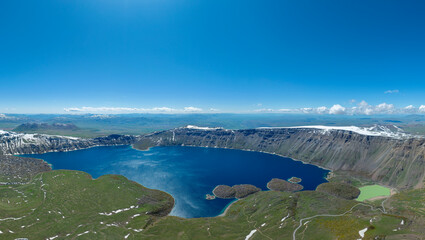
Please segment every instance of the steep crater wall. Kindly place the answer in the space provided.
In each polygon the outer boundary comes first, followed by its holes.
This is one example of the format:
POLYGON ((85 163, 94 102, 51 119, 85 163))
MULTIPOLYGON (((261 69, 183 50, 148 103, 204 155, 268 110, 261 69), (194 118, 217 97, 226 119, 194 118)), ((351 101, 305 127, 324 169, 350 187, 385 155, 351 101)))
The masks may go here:
POLYGON ((184 128, 159 132, 144 136, 138 143, 134 144, 135 148, 145 149, 152 146, 170 146, 177 145, 226 148, 259 151, 278 154, 334 170, 342 170, 366 177, 386 185, 401 188, 418 188, 423 186, 425 171, 425 140, 416 138, 406 139, 398 139, 387 137, 362 135, 354 132, 341 130, 324 131, 319 129, 290 128, 234 130, 216 129, 208 130, 184 128))
POLYGON ((286 156, 333 170, 339 170, 348 171, 356 175, 363 176, 383 184, 399 188, 419 188, 424 185, 425 165, 425 139, 417 138, 400 139, 388 137, 363 135, 352 131, 342 130, 324 130, 308 128, 247 129, 242 130, 179 128, 170 130, 158 132, 142 136, 122 135, 113 135, 90 139, 86 139, 38 134, 24 134, 0 131, 0 155, 15 155, 20 154, 43 153, 53 151, 68 151, 82 149, 97 146, 120 145, 133 144, 135 148, 144 149, 155 146, 192 146, 226 148, 259 151, 286 156))
POLYGON ((111 135, 103 137, 88 139, 77 138, 61 136, 57 136, 41 134, 25 134, 10 132, 0 132, 0 155, 38 154, 54 151, 66 151, 77 150, 97 146, 120 145, 126 145, 135 143, 139 140, 139 136, 125 135, 111 135))

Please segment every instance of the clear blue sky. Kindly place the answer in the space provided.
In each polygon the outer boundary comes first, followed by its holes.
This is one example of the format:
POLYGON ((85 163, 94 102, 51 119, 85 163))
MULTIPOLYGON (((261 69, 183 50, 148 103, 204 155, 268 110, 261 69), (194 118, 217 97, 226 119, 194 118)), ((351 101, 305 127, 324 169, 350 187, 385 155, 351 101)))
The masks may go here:
POLYGON ((281 109, 340 105, 347 107, 358 104, 362 99, 374 106, 384 102, 401 108, 411 104, 417 107, 425 103, 425 0, 402 1, 386 0, 379 1, 323 0, 233 1, 225 0, 203 1, 155 0, 91 0, 61 1, 5 0, 0 2, 0 113, 17 112, 64 112, 63 108, 78 107, 120 107, 143 108, 166 107, 177 109, 188 107, 201 108, 205 111, 213 108, 228 112, 252 111, 260 108, 281 109), (397 90, 392 93, 384 93, 389 90, 397 90))

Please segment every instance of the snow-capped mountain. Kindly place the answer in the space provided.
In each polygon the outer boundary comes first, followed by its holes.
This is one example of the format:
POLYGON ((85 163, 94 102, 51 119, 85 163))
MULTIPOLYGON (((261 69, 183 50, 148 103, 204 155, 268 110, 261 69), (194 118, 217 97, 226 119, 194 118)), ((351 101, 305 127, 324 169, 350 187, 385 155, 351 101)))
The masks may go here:
POLYGON ((68 151, 92 147, 95 146, 112 145, 131 144, 138 138, 137 136, 121 135, 112 135, 104 137, 89 139, 78 138, 72 137, 41 134, 32 134, 18 133, 0 130, 0 154, 7 155, 39 153, 42 153, 54 151, 68 151))

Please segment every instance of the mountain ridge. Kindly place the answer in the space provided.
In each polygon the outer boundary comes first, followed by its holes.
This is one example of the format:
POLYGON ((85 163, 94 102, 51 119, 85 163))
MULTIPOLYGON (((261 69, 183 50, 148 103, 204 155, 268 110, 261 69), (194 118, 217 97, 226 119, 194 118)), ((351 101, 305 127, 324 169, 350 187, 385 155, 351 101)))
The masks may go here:
POLYGON ((0 155, 38 154, 55 151, 69 151, 83 149, 98 146, 121 145, 127 145, 136 142, 140 136, 128 135, 119 135, 115 134, 102 137, 92 138, 87 139, 83 138, 54 135, 38 134, 16 133, 14 132, 0 130, 0 155))
POLYGON ((415 137, 404 139, 389 137, 363 135, 351 131, 341 130, 325 131, 307 128, 273 128, 236 130, 218 129, 202 129, 191 127, 189 128, 180 128, 158 132, 143 136, 139 142, 134 144, 135 148, 144 149, 155 146, 164 146, 175 145, 188 146, 211 147, 258 151, 284 156, 336 171, 349 171, 357 175, 363 176, 388 186, 400 188, 419 188, 423 186, 425 170, 425 139, 415 137))
POLYGON ((409 135, 396 135, 404 137, 397 137, 366 135, 343 129, 319 129, 310 127, 286 128, 266 128, 231 130, 220 128, 196 127, 198 126, 189 126, 151 133, 146 135, 112 135, 89 139, 39 134, 28 134, 0 131, 0 155, 10 155, 40 153, 55 151, 69 151, 98 146, 123 145, 128 145, 132 144, 135 148, 143 150, 154 146, 189 146, 227 148, 257 151, 280 155, 335 171, 347 171, 356 175, 368 178, 385 185, 402 189, 407 188, 420 188, 424 185, 425 165, 425 139, 409 135))

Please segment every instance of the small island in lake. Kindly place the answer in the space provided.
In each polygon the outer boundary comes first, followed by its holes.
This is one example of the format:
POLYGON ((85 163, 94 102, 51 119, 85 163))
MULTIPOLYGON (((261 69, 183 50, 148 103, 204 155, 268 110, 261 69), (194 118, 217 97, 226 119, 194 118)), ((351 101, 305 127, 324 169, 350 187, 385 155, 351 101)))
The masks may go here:
POLYGON ((299 183, 303 180, 301 178, 295 177, 291 177, 288 181, 292 183, 299 183))
POLYGON ((235 185, 231 187, 227 185, 218 185, 213 191, 213 193, 216 197, 225 199, 232 198, 236 198, 240 199, 257 192, 262 190, 261 189, 256 187, 256 186, 248 184, 242 184, 240 185, 235 185))
POLYGON ((286 191, 290 192, 299 191, 303 189, 303 186, 299 184, 295 183, 292 183, 281 179, 275 178, 273 178, 269 183, 268 181, 267 188, 271 189, 269 190, 278 191, 286 191))
POLYGON ((206 197, 204 197, 208 200, 213 200, 217 197, 215 196, 210 194, 206 194, 206 197))

